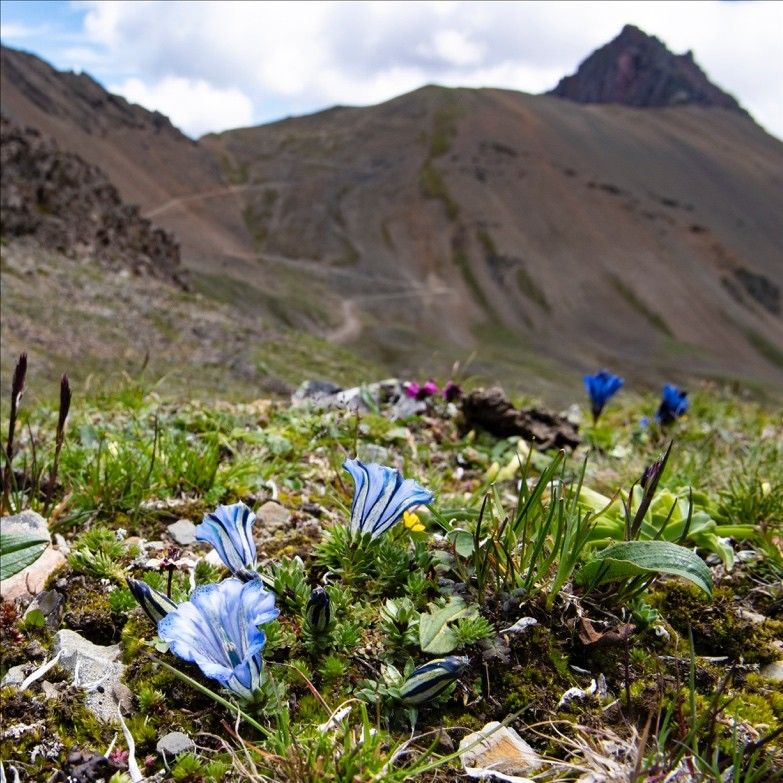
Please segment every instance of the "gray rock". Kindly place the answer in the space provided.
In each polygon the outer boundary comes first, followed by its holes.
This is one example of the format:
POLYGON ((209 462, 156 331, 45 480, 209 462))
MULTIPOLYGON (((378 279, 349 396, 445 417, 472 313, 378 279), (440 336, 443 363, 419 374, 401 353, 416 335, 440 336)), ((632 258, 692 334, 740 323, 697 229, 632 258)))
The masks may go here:
POLYGON ((63 555, 67 556, 70 552, 70 546, 62 534, 55 533, 54 538, 54 545, 63 555))
POLYGON ((64 629, 55 634, 53 648, 55 654, 62 651, 59 663, 75 680, 75 684, 87 691, 85 706, 102 721, 117 720, 118 707, 122 707, 123 711, 129 711, 132 703, 132 693, 121 681, 125 666, 119 661, 120 653, 119 645, 102 646, 93 644, 74 631, 64 629))
POLYGON ((418 400, 402 395, 394 404, 390 413, 390 418, 393 420, 408 418, 426 411, 427 405, 425 401, 418 400))
POLYGON ((396 379, 388 379, 382 381, 327 393, 325 384, 321 393, 305 395, 304 385, 295 393, 293 400, 295 404, 312 404, 320 408, 338 408, 361 411, 365 411, 398 401, 404 394, 402 383, 396 379))
POLYGON ((36 667, 31 662, 27 662, 12 667, 8 670, 0 682, 0 686, 4 687, 9 686, 19 686, 33 670, 36 667))
POLYGON ((289 524, 291 519, 291 514, 288 509, 276 502, 272 501, 265 502, 255 513, 257 518, 255 526, 255 531, 259 534, 264 537, 286 528, 289 524))
POLYGON ((333 396, 342 391, 342 387, 328 381, 312 380, 307 380, 300 384, 300 385, 291 397, 292 404, 297 405, 301 404, 306 401, 316 401, 333 396))
POLYGON ((761 676, 773 682, 783 682, 783 660, 776 661, 765 666, 760 672, 761 676))
POLYGON ((43 517, 35 512, 28 510, 12 516, 5 516, 0 519, 0 529, 4 535, 19 534, 32 534, 50 540, 47 522, 43 517))
POLYGON ((388 449, 379 445, 370 443, 363 443, 358 446, 357 453, 358 459, 366 463, 377 463, 388 466, 390 458, 388 449))
POLYGON ((40 593, 34 598, 24 613, 23 617, 26 618, 34 611, 38 610, 42 613, 46 622, 47 629, 52 632, 58 629, 65 605, 65 597, 60 593, 55 590, 48 590, 40 593))
POLYGON ((196 543, 195 530, 196 526, 192 521, 183 518, 172 524, 167 527, 168 533, 177 544, 181 546, 188 546, 196 543))
POLYGON ((167 734, 157 742, 156 749, 161 756, 168 757, 175 757, 183 753, 195 750, 195 744, 191 738, 185 733, 179 731, 175 731, 167 734))

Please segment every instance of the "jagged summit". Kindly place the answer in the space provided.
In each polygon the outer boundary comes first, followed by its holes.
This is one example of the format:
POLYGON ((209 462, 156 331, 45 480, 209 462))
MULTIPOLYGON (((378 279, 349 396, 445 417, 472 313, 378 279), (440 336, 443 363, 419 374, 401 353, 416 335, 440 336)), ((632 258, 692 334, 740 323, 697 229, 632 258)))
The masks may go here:
POLYGON ((582 103, 613 103, 645 108, 687 104, 721 107, 747 114, 735 98, 712 83, 694 60, 692 50, 679 55, 673 53, 657 38, 628 23, 615 39, 597 50, 582 62, 575 74, 563 78, 549 94, 582 103))

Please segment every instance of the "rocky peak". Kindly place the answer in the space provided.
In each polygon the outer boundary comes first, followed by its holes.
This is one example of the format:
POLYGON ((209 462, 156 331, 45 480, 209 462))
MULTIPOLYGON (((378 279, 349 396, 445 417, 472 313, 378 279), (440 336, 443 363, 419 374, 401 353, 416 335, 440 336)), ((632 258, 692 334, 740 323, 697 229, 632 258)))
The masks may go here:
POLYGON ((0 233, 7 240, 25 237, 33 239, 41 246, 73 258, 92 258, 106 268, 117 271, 125 269, 137 274, 164 279, 184 288, 188 287, 187 275, 181 267, 179 245, 171 234, 153 226, 149 220, 141 216, 137 207, 123 203, 117 191, 100 168, 89 164, 77 155, 60 150, 54 141, 37 130, 17 126, 4 117, 0 117, 0 161, 3 173, 0 190, 0 233))
POLYGON ((632 25, 626 25, 615 39, 594 52, 582 62, 575 74, 563 78, 549 94, 582 103, 614 103, 637 107, 656 107, 687 104, 715 106, 746 113, 735 98, 714 85, 694 60, 692 50, 679 55, 673 53, 657 38, 632 25))

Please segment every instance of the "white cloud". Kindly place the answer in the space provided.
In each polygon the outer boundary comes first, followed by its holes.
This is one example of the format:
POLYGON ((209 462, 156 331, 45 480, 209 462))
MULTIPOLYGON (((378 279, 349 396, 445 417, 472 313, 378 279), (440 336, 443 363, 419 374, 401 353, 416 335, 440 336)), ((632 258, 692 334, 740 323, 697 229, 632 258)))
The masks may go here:
POLYGON ((128 100, 152 110, 157 110, 167 115, 175 125, 191 136, 196 137, 215 129, 217 118, 220 118, 218 124, 228 128, 233 128, 251 125, 253 117, 253 106, 251 100, 238 89, 221 90, 213 87, 203 80, 192 80, 179 77, 167 77, 149 86, 136 77, 119 84, 109 86, 111 91, 125 96, 128 100))
MULTIPOLYGON (((77 5, 85 11, 85 38, 103 56, 103 78, 111 83, 146 85, 146 100, 166 99, 178 105, 181 116, 187 109, 172 98, 172 93, 197 95, 206 100, 208 87, 237 107, 236 92, 252 100, 252 122, 266 121, 287 114, 312 111, 334 104, 376 103, 425 83, 497 86, 537 93, 553 87, 559 77, 572 72, 593 49, 611 40, 628 21, 659 37, 675 52, 693 49, 697 60, 715 82, 733 94, 769 129, 783 137, 783 61, 780 56, 783 3, 706 1, 700 2, 443 2, 147 2, 119 0, 88 0, 77 5), (192 86, 171 88, 171 78, 192 86)), ((223 109, 201 105, 188 110, 200 118, 187 127, 228 128, 229 124, 223 109)), ((154 107, 173 115, 167 108, 162 103, 154 107)))
POLYGON ((35 26, 22 23, 12 22, 4 22, 0 24, 0 37, 5 41, 13 41, 27 39, 44 34, 46 32, 46 28, 42 26, 35 26))

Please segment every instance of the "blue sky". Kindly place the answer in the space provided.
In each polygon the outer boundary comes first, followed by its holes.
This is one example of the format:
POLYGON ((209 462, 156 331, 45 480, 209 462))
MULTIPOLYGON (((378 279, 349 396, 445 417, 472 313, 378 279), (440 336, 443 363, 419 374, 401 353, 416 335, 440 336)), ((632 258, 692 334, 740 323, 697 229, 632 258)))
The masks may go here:
POLYGON ((550 88, 593 50, 615 36, 627 21, 662 39, 676 53, 692 49, 697 60, 715 82, 735 95, 763 126, 783 139, 783 2, 695 2, 456 2, 449 0, 426 2, 213 2, 94 0, 63 1, 1 0, 0 31, 4 44, 36 53, 58 68, 87 71, 111 91, 164 114, 191 136, 319 110, 337 103, 361 105, 379 102, 431 82, 454 86, 497 86, 537 93, 550 88))

